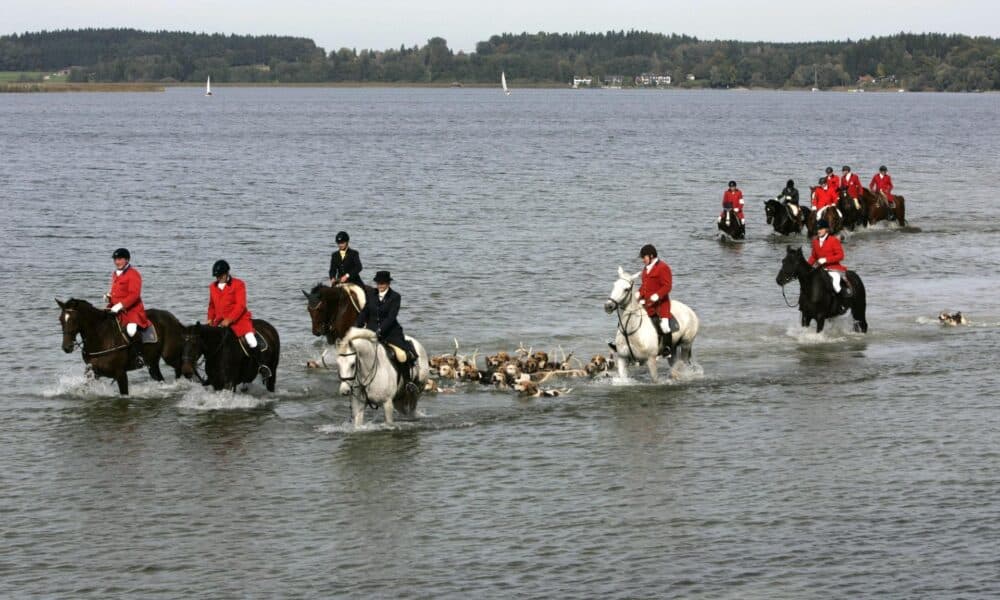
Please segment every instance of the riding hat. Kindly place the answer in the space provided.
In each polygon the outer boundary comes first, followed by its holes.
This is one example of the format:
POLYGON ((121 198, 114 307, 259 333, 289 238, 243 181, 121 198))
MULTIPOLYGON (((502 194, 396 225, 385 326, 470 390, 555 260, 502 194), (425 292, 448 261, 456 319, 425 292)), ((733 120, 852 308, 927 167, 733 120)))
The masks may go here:
POLYGON ((639 257, 648 256, 655 258, 658 256, 656 248, 651 244, 645 244, 640 250, 639 257))
POLYGON ((388 283, 393 281, 389 271, 381 270, 383 271, 377 271, 374 277, 374 283, 388 283))
POLYGON ((887 167, 884 165, 883 165, 879 167, 879 171, 882 172, 887 172, 887 167))
POLYGON ((348 233, 341 231, 336 234, 335 239, 336 243, 344 243, 349 242, 350 239, 348 233))
POLYGON ((851 167, 847 165, 844 165, 842 168, 842 172, 849 172, 851 171, 851 167))
POLYGON ((130 253, 128 249, 124 248, 118 248, 113 252, 112 257, 114 259, 123 258, 130 261, 130 253))
POLYGON ((224 274, 228 274, 230 271, 230 266, 227 261, 223 260, 217 260, 213 265, 212 269, 212 273, 213 277, 217 277, 224 274))
POLYGON ((820 219, 817 223, 816 226, 817 230, 820 229, 829 229, 829 225, 828 221, 824 219, 820 219))
POLYGON ((827 167, 824 171, 828 174, 832 174, 833 172, 833 168, 831 167, 827 167))
POLYGON ((789 188, 794 188, 795 185, 793 180, 791 179, 789 179, 786 184, 786 187, 789 188))
POLYGON ((731 187, 736 187, 736 182, 732 180, 731 179, 728 183, 728 186, 731 187))
POLYGON ((819 177, 818 183, 821 185, 823 185, 827 183, 827 178, 825 177, 821 177, 820 179, 819 177))

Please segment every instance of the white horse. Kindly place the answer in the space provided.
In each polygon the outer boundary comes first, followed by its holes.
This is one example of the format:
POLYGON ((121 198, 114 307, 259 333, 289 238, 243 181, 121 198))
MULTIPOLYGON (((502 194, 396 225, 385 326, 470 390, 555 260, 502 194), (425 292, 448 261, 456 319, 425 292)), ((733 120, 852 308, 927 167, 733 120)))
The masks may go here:
POLYGON ((410 389, 406 389, 394 363, 389 356, 386 346, 378 341, 375 332, 361 328, 351 328, 337 343, 337 363, 341 394, 351 397, 353 419, 355 428, 363 425, 366 404, 381 406, 385 409, 385 422, 390 425, 394 422, 394 402, 399 401, 399 410, 406 415, 411 415, 415 410, 417 401, 429 378, 429 365, 428 356, 423 346, 409 335, 405 337, 413 344, 418 356, 416 364, 410 369, 411 380, 410 389))
MULTIPOLYGON (((604 306, 607 313, 617 312, 618 324, 615 342, 617 357, 616 364, 620 378, 626 379, 628 364, 632 362, 647 363, 652 381, 657 382, 658 335, 652 320, 640 304, 636 284, 641 272, 631 275, 619 267, 618 271, 619 275, 604 306)), ((697 316, 691 308, 677 300, 671 300, 671 312, 679 326, 678 331, 671 333, 671 341, 675 350, 669 361, 671 368, 680 354, 680 359, 687 363, 691 360, 693 342, 698 332, 700 322, 697 316)))

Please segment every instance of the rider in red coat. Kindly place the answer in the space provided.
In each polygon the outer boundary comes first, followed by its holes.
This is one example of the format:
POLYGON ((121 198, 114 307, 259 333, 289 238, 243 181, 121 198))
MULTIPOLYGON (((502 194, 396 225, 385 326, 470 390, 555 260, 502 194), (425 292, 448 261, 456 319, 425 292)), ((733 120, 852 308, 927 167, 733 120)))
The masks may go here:
POLYGON ((839 237, 829 235, 829 223, 825 220, 819 220, 817 224, 817 235, 812 241, 812 251, 807 263, 811 265, 822 267, 830 274, 832 284, 835 293, 840 293, 842 278, 847 269, 840 261, 844 259, 845 254, 839 237))
POLYGON ((891 208, 894 204, 894 198, 892 194, 893 184, 891 177, 887 171, 887 167, 883 165, 879 167, 879 173, 874 175, 869 185, 869 189, 875 194, 882 193, 885 197, 891 208))
POLYGON ((639 293, 639 303, 644 307, 657 329, 660 345, 660 355, 669 356, 671 352, 670 346, 671 330, 670 323, 673 319, 671 315, 669 294, 672 288, 672 271, 666 263, 658 258, 657 251, 653 245, 647 244, 641 248, 640 255, 645 266, 642 272, 642 278, 639 293))
POLYGON ((816 213, 817 219, 821 217, 826 207, 837 204, 837 195, 835 191, 831 189, 828 182, 828 178, 824 177, 819 179, 819 186, 813 189, 811 201, 812 207, 816 213))
POLYGON ((213 265, 212 274, 217 280, 210 285, 210 296, 207 317, 209 325, 220 327, 229 327, 236 335, 244 338, 246 346, 265 377, 271 374, 262 372, 267 369, 263 362, 253 326, 251 312, 247 309, 246 287, 243 281, 230 275, 230 265, 224 260, 219 260, 213 265))
POLYGON ((858 175, 852 172, 850 167, 846 165, 842 169, 841 186, 846 187, 849 196, 854 199, 860 198, 862 193, 863 188, 858 175))
POLYGON ((742 191, 738 189, 737 185, 735 181, 728 181, 728 189, 724 192, 723 199, 723 210, 719 217, 720 221, 725 215, 726 211, 730 209, 734 210, 741 223, 745 226, 745 219, 743 211, 744 203, 742 191))
POLYGON ((825 175, 830 190, 837 194, 840 186, 841 186, 841 181, 839 177, 835 174, 832 167, 827 167, 825 170, 825 175))
POLYGON ((142 346, 141 335, 136 335, 139 329, 144 329, 150 325, 141 297, 142 279, 141 274, 130 263, 130 252, 125 248, 119 248, 113 252, 112 256, 116 269, 112 275, 110 290, 105 296, 107 300, 107 310, 115 314, 130 340, 130 362, 142 366, 142 346))

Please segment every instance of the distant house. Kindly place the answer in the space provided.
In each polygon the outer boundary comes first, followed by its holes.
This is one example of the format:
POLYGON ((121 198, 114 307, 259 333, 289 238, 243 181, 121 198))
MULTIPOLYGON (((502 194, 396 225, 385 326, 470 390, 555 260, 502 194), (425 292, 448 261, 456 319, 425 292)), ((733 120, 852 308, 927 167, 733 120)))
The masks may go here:
POLYGON ((574 76, 572 87, 576 89, 582 86, 585 87, 591 87, 593 82, 592 77, 578 77, 574 76))
POLYGON ((875 78, 869 75, 863 75, 858 77, 857 84, 860 86, 869 85, 874 84, 875 78))
POLYGON ((686 75, 686 80, 689 81, 695 81, 696 78, 694 74, 689 73, 689 74, 686 75))
POLYGON ((672 78, 668 75, 660 75, 648 73, 643 73, 635 78, 635 84, 638 86, 655 87, 672 85, 672 78))
POLYGON ((624 77, 621 75, 609 75, 604 77, 603 82, 604 87, 609 88, 621 88, 623 83, 624 77))

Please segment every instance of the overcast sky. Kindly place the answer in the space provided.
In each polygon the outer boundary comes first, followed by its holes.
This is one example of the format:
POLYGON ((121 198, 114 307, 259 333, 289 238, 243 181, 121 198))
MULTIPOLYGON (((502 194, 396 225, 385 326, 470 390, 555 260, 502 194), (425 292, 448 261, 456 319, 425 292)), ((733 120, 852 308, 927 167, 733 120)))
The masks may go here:
POLYGON ((380 49, 424 44, 431 36, 445 37, 452 49, 469 51, 491 35, 506 32, 595 32, 636 29, 665 33, 684 33, 704 39, 783 41, 842 40, 897 33, 901 31, 955 33, 1000 37, 1000 0, 835 0, 821 3, 798 0, 627 0, 593 3, 577 0, 504 0, 496 3, 465 0, 330 0, 322 3, 304 0, 172 0, 111 0, 100 2, 85 0, 3 0, 0 12, 0 32, 5 34, 50 29, 93 27, 123 27, 248 34, 277 34, 309 37, 328 51, 343 47, 380 49))

